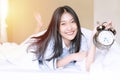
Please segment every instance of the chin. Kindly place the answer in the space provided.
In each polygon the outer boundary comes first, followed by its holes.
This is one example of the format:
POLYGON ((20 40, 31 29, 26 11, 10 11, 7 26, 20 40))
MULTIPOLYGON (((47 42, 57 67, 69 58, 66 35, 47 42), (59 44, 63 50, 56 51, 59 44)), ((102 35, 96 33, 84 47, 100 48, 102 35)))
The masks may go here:
POLYGON ((68 38, 68 40, 72 40, 76 37, 70 37, 72 38, 68 38))

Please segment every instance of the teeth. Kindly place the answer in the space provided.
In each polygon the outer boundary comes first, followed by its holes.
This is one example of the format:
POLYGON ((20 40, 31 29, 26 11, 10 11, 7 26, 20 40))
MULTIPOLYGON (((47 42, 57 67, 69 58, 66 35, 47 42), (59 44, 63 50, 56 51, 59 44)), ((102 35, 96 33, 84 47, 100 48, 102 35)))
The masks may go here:
POLYGON ((73 34, 73 32, 69 32, 65 34, 71 35, 69 34, 73 34))

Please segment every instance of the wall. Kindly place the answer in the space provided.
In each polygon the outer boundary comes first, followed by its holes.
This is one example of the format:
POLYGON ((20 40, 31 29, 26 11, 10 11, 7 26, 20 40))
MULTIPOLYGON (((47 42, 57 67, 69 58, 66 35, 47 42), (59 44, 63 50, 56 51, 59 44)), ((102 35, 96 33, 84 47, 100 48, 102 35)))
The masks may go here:
POLYGON ((106 21, 112 21, 114 27, 117 31, 116 40, 119 44, 120 42, 120 26, 119 28, 120 24, 120 0, 94 0, 94 24, 95 26, 97 21, 103 22, 106 21))
POLYGON ((36 21, 34 17, 34 13, 39 12, 41 14, 43 23, 43 27, 40 29, 42 30, 46 29, 48 24, 49 24, 49 22, 51 18, 53 11, 59 6, 64 5, 68 5, 72 7, 77 13, 79 17, 82 27, 83 26, 87 28, 92 29, 93 25, 93 0, 9 0, 9 14, 7 19, 8 29, 7 27, 8 35, 8 41, 11 42, 15 42, 19 44, 20 43, 23 41, 29 36, 34 33, 34 31, 37 25, 36 21))

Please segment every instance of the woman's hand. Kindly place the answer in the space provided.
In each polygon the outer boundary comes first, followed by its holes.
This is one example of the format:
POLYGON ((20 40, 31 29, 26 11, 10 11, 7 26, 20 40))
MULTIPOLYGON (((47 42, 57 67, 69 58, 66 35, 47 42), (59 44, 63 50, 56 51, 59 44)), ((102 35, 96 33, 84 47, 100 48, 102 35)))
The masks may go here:
POLYGON ((106 29, 112 28, 112 22, 111 21, 109 22, 104 22, 100 24, 100 23, 94 28, 92 37, 90 38, 92 38, 91 41, 91 45, 89 50, 88 53, 86 61, 86 70, 89 71, 90 69, 91 64, 94 62, 96 50, 96 47, 93 43, 93 37, 97 30, 95 29, 99 26, 105 26, 105 30, 106 29))
POLYGON ((74 60, 76 61, 80 61, 86 58, 87 54, 87 52, 86 52, 82 51, 84 52, 79 52, 74 54, 74 60))
POLYGON ((73 61, 80 61, 84 59, 87 55, 86 52, 77 52, 79 53, 74 53, 67 56, 57 61, 57 68, 62 67, 63 67, 73 61))

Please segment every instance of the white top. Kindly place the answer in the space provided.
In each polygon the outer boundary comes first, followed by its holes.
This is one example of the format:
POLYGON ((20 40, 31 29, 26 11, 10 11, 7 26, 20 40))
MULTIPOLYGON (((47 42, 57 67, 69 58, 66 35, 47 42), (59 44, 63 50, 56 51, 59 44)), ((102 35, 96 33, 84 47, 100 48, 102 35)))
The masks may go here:
MULTIPOLYGON (((49 61, 44 60, 43 62, 43 66, 42 64, 39 64, 40 69, 43 70, 47 71, 51 70, 55 70, 59 68, 56 68, 56 63, 57 59, 60 59, 72 53, 69 52, 69 50, 65 45, 64 40, 63 42, 63 47, 62 45, 63 49, 63 52, 61 56, 59 58, 53 59, 49 61)), ((82 28, 82 32, 83 34, 81 42, 81 47, 80 51, 88 51, 89 47, 88 49, 89 38, 91 34, 88 34, 92 32, 91 31, 84 28, 82 28)), ((47 48, 45 54, 44 58, 47 59, 52 58, 50 57, 54 54, 53 51, 53 41, 52 39, 49 43, 47 48)), ((72 62, 61 69, 71 68, 69 67, 76 69, 80 68, 78 69, 81 70, 81 67, 79 66, 85 66, 85 64, 82 60, 81 62, 77 63, 79 62, 73 63, 75 62, 72 62)), ((30 41, 31 43, 30 39, 30 37, 28 40, 24 42, 24 47, 25 45, 25 43, 30 41)), ((37 33, 40 34, 42 33, 37 33)), ((85 67, 84 68, 85 70, 85 67)))
MULTIPOLYGON (((63 52, 61 56, 57 58, 53 59, 52 59, 49 61, 45 60, 48 59, 49 59, 54 55, 53 51, 53 47, 54 43, 53 45, 53 40, 51 40, 48 45, 47 49, 46 49, 44 58, 43 63, 44 64, 39 64, 40 69, 43 71, 47 71, 59 69, 57 68, 56 67, 56 62, 57 60, 62 58, 70 54, 73 54, 71 53, 70 52, 69 48, 67 48, 63 40, 63 47, 62 45, 63 49, 63 52)), ((82 35, 81 46, 80 51, 88 51, 88 47, 87 40, 84 35, 83 37, 82 35)), ((77 65, 79 64, 76 62, 77 63, 72 62, 67 65, 63 67, 62 68, 62 69, 66 68, 70 68, 71 66, 72 70, 74 67, 74 69, 78 69, 81 70, 81 67, 79 66, 83 65, 85 65, 85 63, 83 64, 78 63, 81 65, 77 65)), ((80 62, 83 63, 83 61, 80 62)), ((31 54, 30 52, 29 54, 31 54)), ((84 68, 85 70, 85 67, 84 68)))

